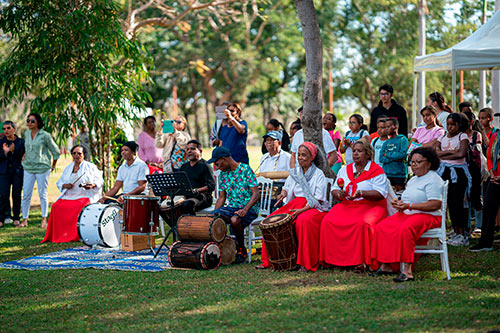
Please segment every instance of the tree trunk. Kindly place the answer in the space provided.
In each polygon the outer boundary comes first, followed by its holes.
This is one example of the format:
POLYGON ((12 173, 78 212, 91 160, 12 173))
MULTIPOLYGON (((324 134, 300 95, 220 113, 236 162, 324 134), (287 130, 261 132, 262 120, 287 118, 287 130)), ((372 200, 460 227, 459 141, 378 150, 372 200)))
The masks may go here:
POLYGON ((212 126, 210 122, 210 113, 208 95, 206 89, 203 89, 205 102, 206 123, 207 133, 207 147, 211 147, 210 137, 212 129, 212 126))
POLYGON ((295 3, 302 28, 306 58, 306 81, 304 90, 303 105, 303 128, 305 141, 309 141, 315 143, 319 149, 319 154, 320 167, 327 177, 335 177, 328 165, 322 139, 322 105, 323 101, 322 92, 322 45, 319 27, 313 0, 295 0, 295 3))

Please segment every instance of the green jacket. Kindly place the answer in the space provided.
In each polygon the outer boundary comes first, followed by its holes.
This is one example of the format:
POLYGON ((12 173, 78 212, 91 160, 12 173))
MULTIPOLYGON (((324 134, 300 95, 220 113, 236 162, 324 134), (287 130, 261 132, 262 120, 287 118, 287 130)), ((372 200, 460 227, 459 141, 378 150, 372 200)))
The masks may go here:
POLYGON ((52 168, 51 159, 57 160, 60 156, 59 148, 58 147, 50 135, 50 134, 43 130, 39 130, 34 139, 32 139, 31 130, 27 130, 25 133, 25 157, 22 163, 24 170, 30 173, 37 174, 43 173, 48 171, 52 168))

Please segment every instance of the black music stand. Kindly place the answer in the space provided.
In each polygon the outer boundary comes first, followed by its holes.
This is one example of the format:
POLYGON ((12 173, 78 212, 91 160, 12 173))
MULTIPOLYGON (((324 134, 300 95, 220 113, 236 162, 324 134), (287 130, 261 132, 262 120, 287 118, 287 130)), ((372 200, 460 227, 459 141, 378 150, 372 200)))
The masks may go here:
POLYGON ((168 173, 148 175, 146 177, 148 181, 152 186, 153 192, 156 196, 168 196, 170 197, 172 213, 171 214, 171 228, 164 238, 164 239, 154 256, 156 258, 163 246, 169 247, 165 244, 171 233, 175 242, 177 238, 177 222, 174 217, 174 197, 177 195, 188 195, 192 194, 192 187, 186 172, 174 172, 172 173, 168 173))

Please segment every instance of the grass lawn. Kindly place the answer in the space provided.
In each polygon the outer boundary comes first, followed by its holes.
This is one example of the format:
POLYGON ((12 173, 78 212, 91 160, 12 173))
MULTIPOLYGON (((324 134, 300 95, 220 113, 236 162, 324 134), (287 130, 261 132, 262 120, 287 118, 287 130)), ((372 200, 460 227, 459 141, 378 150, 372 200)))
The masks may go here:
MULTIPOLYGON (((439 255, 425 256, 420 259, 415 270, 417 282, 396 285, 390 277, 377 277, 340 270, 320 270, 315 273, 258 271, 254 269, 255 263, 221 267, 214 271, 169 270, 158 273, 145 273, 87 269, 80 270, 29 271, 0 269, 0 319, 2 332, 63 330, 68 331, 143 331, 147 330, 190 331, 300 331, 382 331, 486 331, 500 328, 500 261, 498 243, 495 252, 474 254, 462 248, 450 248, 451 281, 445 280, 445 274, 440 271, 439 255)), ((0 230, 0 263, 81 245, 80 243, 62 244, 39 244, 45 233, 40 228, 40 210, 33 210, 29 228, 16 229, 9 225, 0 230)), ((258 161, 258 150, 250 152, 252 162, 258 161)), ((206 159, 209 155, 208 150, 203 152, 206 159)), ((60 163, 61 170, 67 164, 60 163)), ((50 192, 57 197, 51 186, 50 192)))

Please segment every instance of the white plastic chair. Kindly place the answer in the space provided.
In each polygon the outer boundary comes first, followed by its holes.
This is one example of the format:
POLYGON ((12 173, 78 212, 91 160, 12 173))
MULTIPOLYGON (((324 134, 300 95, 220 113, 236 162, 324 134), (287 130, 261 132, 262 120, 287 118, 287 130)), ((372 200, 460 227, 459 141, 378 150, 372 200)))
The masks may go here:
POLYGON ((442 191, 441 222, 441 227, 432 229, 429 230, 422 235, 421 238, 431 238, 438 239, 439 243, 438 247, 434 246, 430 246, 426 245, 422 246, 415 246, 415 253, 419 253, 421 254, 425 253, 430 254, 440 254, 440 256, 442 271, 446 273, 447 279, 451 280, 448 256, 446 237, 446 217, 447 203, 448 181, 445 181, 442 191))
POLYGON ((258 216, 245 230, 245 239, 247 240, 248 256, 248 262, 251 263, 252 250, 252 244, 257 240, 262 240, 262 236, 255 236, 255 228, 257 228, 262 220, 271 213, 271 199, 273 191, 273 180, 263 177, 257 177, 258 184, 261 188, 260 206, 258 216))
POLYGON ((327 184, 327 192, 326 196, 328 203, 329 201, 330 207, 333 206, 334 198, 331 192, 332 192, 333 184, 334 186, 335 179, 330 178, 326 178, 327 184))
POLYGON ((215 172, 214 170, 215 189, 213 195, 213 202, 212 206, 201 210, 196 212, 196 214, 201 215, 208 214, 212 212, 215 208, 215 204, 218 198, 219 194, 219 185, 218 181, 220 173, 220 170, 216 170, 215 172))

